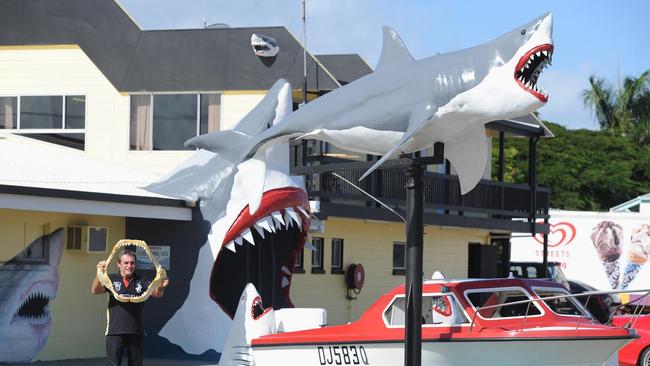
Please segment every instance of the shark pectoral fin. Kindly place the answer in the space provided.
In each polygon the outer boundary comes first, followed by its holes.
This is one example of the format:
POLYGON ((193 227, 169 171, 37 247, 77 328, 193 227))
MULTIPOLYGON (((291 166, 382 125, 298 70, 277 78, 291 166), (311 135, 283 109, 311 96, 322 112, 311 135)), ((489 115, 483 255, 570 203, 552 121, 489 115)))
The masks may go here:
POLYGON ((398 150, 402 146, 417 132, 429 121, 433 118, 437 109, 430 105, 428 105, 423 108, 419 109, 411 114, 409 121, 409 126, 399 142, 385 154, 370 168, 359 178, 360 182, 362 180, 375 170, 387 160, 393 156, 398 150))
POLYGON ((403 65, 413 61, 413 58, 404 43, 396 32, 391 28, 387 26, 383 26, 383 42, 381 54, 375 71, 385 68, 398 65, 403 65))
POLYGON ((227 160, 237 163, 241 160, 245 149, 252 137, 252 136, 239 131, 231 130, 226 130, 222 131, 218 131, 203 135, 198 136, 185 141, 184 146, 189 147, 195 147, 215 152, 227 160))
POLYGON ((471 128, 458 140, 445 142, 444 153, 445 158, 448 159, 456 171, 460 182, 461 194, 465 194, 474 188, 481 179, 485 170, 488 159, 488 147, 487 145, 489 141, 486 136, 484 128, 471 128))
POLYGON ((258 158, 258 155, 264 155, 263 153, 261 154, 257 154, 252 158, 246 160, 238 165, 237 167, 242 177, 246 177, 246 181, 242 183, 248 199, 249 209, 250 214, 255 213, 260 206, 263 193, 266 174, 266 164, 263 158, 258 158))

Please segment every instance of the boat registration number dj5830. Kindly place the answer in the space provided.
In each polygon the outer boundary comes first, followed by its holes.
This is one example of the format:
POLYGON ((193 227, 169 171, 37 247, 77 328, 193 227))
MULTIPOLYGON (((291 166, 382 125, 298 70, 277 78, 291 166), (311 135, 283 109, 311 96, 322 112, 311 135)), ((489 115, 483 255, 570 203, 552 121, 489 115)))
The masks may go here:
POLYGON ((317 348, 320 365, 369 365, 368 357, 363 346, 345 345, 339 345, 335 346, 319 346, 317 348))

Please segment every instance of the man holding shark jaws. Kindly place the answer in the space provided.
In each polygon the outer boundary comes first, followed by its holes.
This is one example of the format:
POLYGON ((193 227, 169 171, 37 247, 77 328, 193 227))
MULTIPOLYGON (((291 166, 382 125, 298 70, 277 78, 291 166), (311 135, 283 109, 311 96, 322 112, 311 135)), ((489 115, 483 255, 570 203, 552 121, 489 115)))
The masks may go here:
MULTIPOLYGON (((144 302, 119 301, 109 292, 108 301, 106 340, 106 349, 109 365, 121 365, 122 357, 125 350, 127 351, 129 366, 141 366, 143 362, 144 318, 144 302)), ((136 273, 137 258, 135 253, 127 249, 123 249, 119 254, 117 262, 119 273, 109 274, 115 292, 125 298, 140 296, 147 291, 151 281, 142 277, 136 273)), ((93 281, 91 289, 92 294, 101 294, 109 291, 96 276, 93 281)), ((165 289, 169 285, 169 280, 165 279, 160 286, 151 292, 151 296, 162 297, 165 289)), ((100 261, 97 265, 98 269, 106 271, 107 261, 100 261)))

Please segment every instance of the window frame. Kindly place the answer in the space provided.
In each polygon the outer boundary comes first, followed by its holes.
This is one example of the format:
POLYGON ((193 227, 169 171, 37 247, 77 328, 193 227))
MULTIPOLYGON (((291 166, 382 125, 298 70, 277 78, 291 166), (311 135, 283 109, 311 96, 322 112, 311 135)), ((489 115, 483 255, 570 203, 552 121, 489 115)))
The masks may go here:
POLYGON ((393 245, 392 247, 393 251, 392 264, 392 274, 395 275, 405 275, 406 265, 406 244, 405 242, 393 241, 393 245), (394 254, 395 254, 394 250, 396 245, 402 246, 403 250, 404 258, 404 263, 403 267, 395 267, 395 258, 394 254))
POLYGON ((340 238, 331 238, 331 255, 330 268, 331 274, 344 274, 345 272, 343 268, 344 250, 344 239, 340 238), (334 264, 335 256, 334 258, 335 252, 334 247, 336 243, 340 243, 340 252, 339 250, 340 258, 339 257, 340 265, 336 268, 334 264))
POLYGON ((24 93, 26 94, 14 95, 10 95, 0 94, 0 97, 5 98, 16 98, 16 127, 12 129, 0 129, 0 131, 10 132, 23 135, 34 134, 59 133, 85 133, 88 110, 88 95, 84 93, 76 93, 54 94, 46 93, 42 94, 38 94, 24 93), (62 97, 62 128, 22 128, 21 123, 21 97, 62 97), (84 129, 70 129, 66 128, 66 101, 67 97, 77 97, 82 95, 85 99, 84 104, 84 129))
POLYGON ((469 299, 468 294, 476 293, 489 292, 509 291, 516 290, 520 290, 528 296, 528 300, 535 300, 531 293, 523 287, 517 286, 510 286, 508 287, 490 287, 475 289, 468 289, 463 292, 463 295, 468 304, 472 309, 476 316, 483 320, 490 321, 497 321, 507 319, 518 319, 531 318, 542 317, 546 315, 544 308, 537 303, 537 301, 531 301, 533 305, 540 311, 540 314, 532 315, 509 317, 485 318, 476 309, 476 307, 473 302, 469 299))
POLYGON ((572 295, 568 290, 562 288, 550 287, 539 286, 535 286, 531 289, 544 305, 546 307, 554 314, 558 316, 579 318, 582 317, 593 317, 593 315, 578 301, 574 297, 570 297, 566 298, 573 304, 573 306, 577 309, 583 313, 583 315, 579 315, 561 314, 556 312, 551 306, 547 304, 545 299, 539 295, 538 290, 545 291, 549 291, 562 293, 562 295, 572 295))
POLYGON ((312 245, 318 250, 312 250, 311 271, 312 274, 325 274, 324 267, 324 237, 312 237, 312 245), (320 266, 314 266, 314 259, 317 255, 320 261, 320 266), (314 241, 319 240, 319 245, 314 241))
MULTIPOLYGON (((422 328, 438 328, 443 327, 447 328, 452 327, 467 327, 471 326, 470 320, 472 319, 468 314, 457 297, 453 292, 423 292, 421 297, 430 296, 432 297, 437 296, 448 296, 453 298, 455 302, 452 306, 452 308, 459 312, 464 317, 467 322, 463 323, 453 324, 422 324, 422 328)), ((405 294, 395 294, 383 309, 381 313, 382 320, 386 328, 394 328, 401 329, 405 328, 405 325, 393 325, 389 324, 385 315, 387 311, 395 302, 399 298, 406 298, 405 294)))
POLYGON ((293 269, 293 273, 305 273, 304 266, 304 248, 301 248, 297 253, 293 269))
POLYGON ((154 150, 153 146, 154 112, 154 97, 157 95, 196 95, 196 123, 195 136, 199 136, 201 131, 201 96, 204 95, 215 94, 219 95, 219 121, 220 131, 223 124, 223 101, 224 91, 190 91, 188 92, 139 92, 129 93, 129 103, 128 107, 129 113, 128 122, 129 132, 127 135, 127 151, 130 153, 140 153, 144 152, 148 153, 157 152, 178 152, 195 151, 193 150, 154 150), (149 149, 136 150, 131 148, 131 114, 132 96, 149 96, 149 116, 148 127, 150 132, 148 137, 149 149))

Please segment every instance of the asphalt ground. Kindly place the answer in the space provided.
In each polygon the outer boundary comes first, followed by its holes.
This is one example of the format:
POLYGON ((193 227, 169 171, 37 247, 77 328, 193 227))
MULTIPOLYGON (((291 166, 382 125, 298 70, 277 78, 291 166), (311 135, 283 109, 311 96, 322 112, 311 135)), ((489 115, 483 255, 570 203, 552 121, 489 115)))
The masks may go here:
MULTIPOLYGON (((76 359, 52 361, 40 361, 29 363, 0 363, 0 365, 25 366, 106 366, 108 361, 104 358, 93 358, 91 359, 76 359)), ((144 359, 144 366, 212 366, 217 365, 207 361, 185 360, 161 359, 144 359)), ((128 364, 125 358, 121 365, 128 365, 128 364)))

